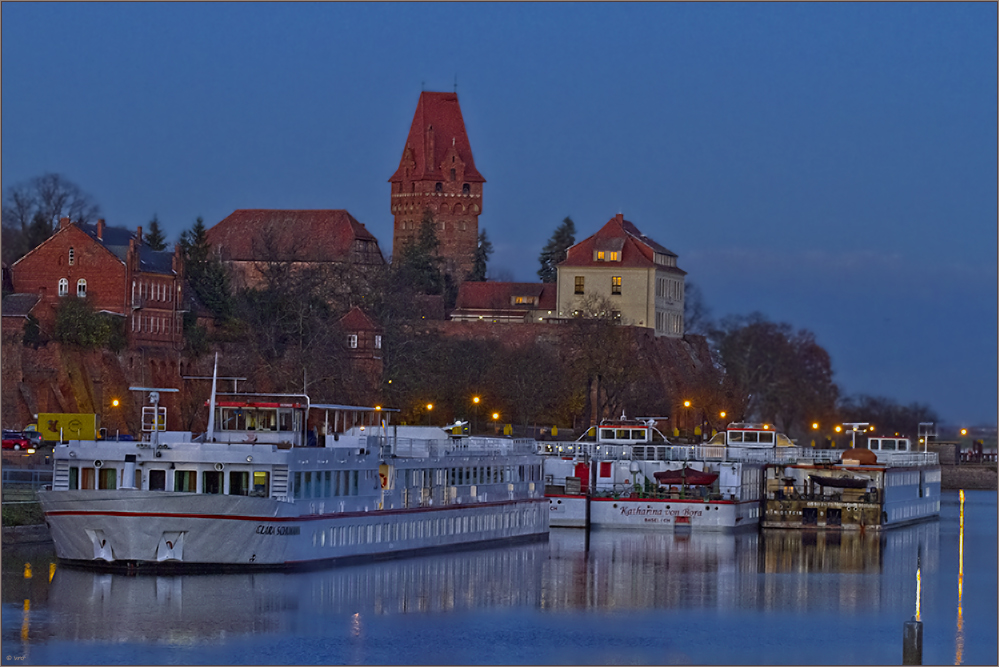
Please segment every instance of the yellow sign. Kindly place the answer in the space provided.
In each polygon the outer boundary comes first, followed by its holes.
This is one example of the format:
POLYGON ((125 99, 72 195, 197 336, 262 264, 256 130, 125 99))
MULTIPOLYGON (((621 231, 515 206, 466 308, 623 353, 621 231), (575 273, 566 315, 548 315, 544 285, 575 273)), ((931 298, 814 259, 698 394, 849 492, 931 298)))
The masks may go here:
POLYGON ((504 427, 503 431, 504 435, 512 435, 512 425, 507 423, 504 427))
POLYGON ((552 426, 551 432, 552 436, 557 436, 558 434, 558 427, 554 425, 552 426))

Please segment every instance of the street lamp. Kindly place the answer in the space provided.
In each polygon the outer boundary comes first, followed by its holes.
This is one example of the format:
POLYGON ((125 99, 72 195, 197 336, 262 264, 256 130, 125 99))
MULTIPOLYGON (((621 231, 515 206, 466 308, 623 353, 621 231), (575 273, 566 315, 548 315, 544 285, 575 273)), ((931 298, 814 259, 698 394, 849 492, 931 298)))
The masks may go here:
MULTIPOLYGON (((685 409, 684 414, 684 423, 685 429, 689 429, 690 420, 689 417, 689 409, 692 403, 688 400, 685 400, 683 404, 685 409)), ((686 436, 689 443, 690 436, 689 431, 686 436)))
POLYGON ((477 430, 477 416, 478 408, 480 401, 480 396, 473 396, 472 401, 474 405, 473 433, 477 430))
POLYGON ((431 412, 433 408, 433 404, 429 402, 426 406, 428 421, 428 426, 432 425, 431 424, 431 412))

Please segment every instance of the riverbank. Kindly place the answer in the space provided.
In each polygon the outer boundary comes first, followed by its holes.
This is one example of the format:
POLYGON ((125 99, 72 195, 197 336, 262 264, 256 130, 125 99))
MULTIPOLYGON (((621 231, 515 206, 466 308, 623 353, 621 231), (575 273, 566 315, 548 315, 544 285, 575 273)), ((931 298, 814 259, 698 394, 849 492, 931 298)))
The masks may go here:
POLYGON ((999 475, 995 464, 983 465, 965 464, 961 465, 947 465, 941 466, 941 490, 997 490, 999 486, 999 475))

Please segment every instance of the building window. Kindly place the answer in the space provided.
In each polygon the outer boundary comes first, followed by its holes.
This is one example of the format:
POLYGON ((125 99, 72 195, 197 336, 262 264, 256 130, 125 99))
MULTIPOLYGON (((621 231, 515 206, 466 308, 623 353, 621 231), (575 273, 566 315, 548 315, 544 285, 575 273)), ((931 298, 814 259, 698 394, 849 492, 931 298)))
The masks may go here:
POLYGON ((609 261, 619 261, 619 252, 615 251, 611 251, 609 261))
POLYGON ((58 281, 58 296, 62 297, 68 295, 68 279, 63 278, 58 281))
POLYGON ((77 296, 82 298, 87 296, 87 283, 85 279, 79 279, 77 283, 77 296))
POLYGON ((382 343, 382 336, 380 335, 375 335, 374 338, 374 348, 377 349, 381 349, 382 343))
POLYGON ((442 192, 442 183, 438 182, 437 182, 435 186, 435 192, 439 193, 442 192))
POLYGON ((348 346, 352 349, 356 349, 358 345, 358 337, 356 334, 348 335, 348 346))
POLYGON ((611 293, 617 295, 621 295, 622 278, 619 276, 612 276, 611 293))
POLYGON ((68 253, 68 265, 73 266, 75 262, 75 251, 73 247, 70 247, 68 253))
POLYGON ((462 187, 462 194, 466 195, 470 193, 470 187, 468 183, 464 183, 462 187))
POLYGON ((456 171, 453 167, 451 170, 450 168, 450 179, 451 181, 455 181, 456 177, 456 171))
POLYGON ((605 252, 603 251, 598 251, 597 254, 597 261, 605 261, 605 252))
POLYGON ((575 276, 575 287, 574 294, 584 294, 585 276, 575 276))

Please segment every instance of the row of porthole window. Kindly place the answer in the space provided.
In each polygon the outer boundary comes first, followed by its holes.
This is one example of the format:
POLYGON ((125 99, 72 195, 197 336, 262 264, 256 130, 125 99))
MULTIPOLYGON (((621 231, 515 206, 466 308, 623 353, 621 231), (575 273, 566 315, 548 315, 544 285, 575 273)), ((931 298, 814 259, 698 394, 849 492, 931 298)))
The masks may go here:
POLYGON ((501 514, 427 519, 416 521, 411 523, 401 522, 390 524, 376 524, 365 526, 341 526, 315 531, 313 535, 313 546, 337 546, 370 543, 392 542, 471 533, 523 527, 537 525, 537 513, 526 510, 514 512, 505 512, 501 514))
MULTIPOLYGON (((58 295, 61 297, 69 295, 69 281, 65 278, 61 278, 58 283, 58 295)), ((87 293, 87 282, 84 278, 77 281, 77 297, 86 297, 87 293)))

